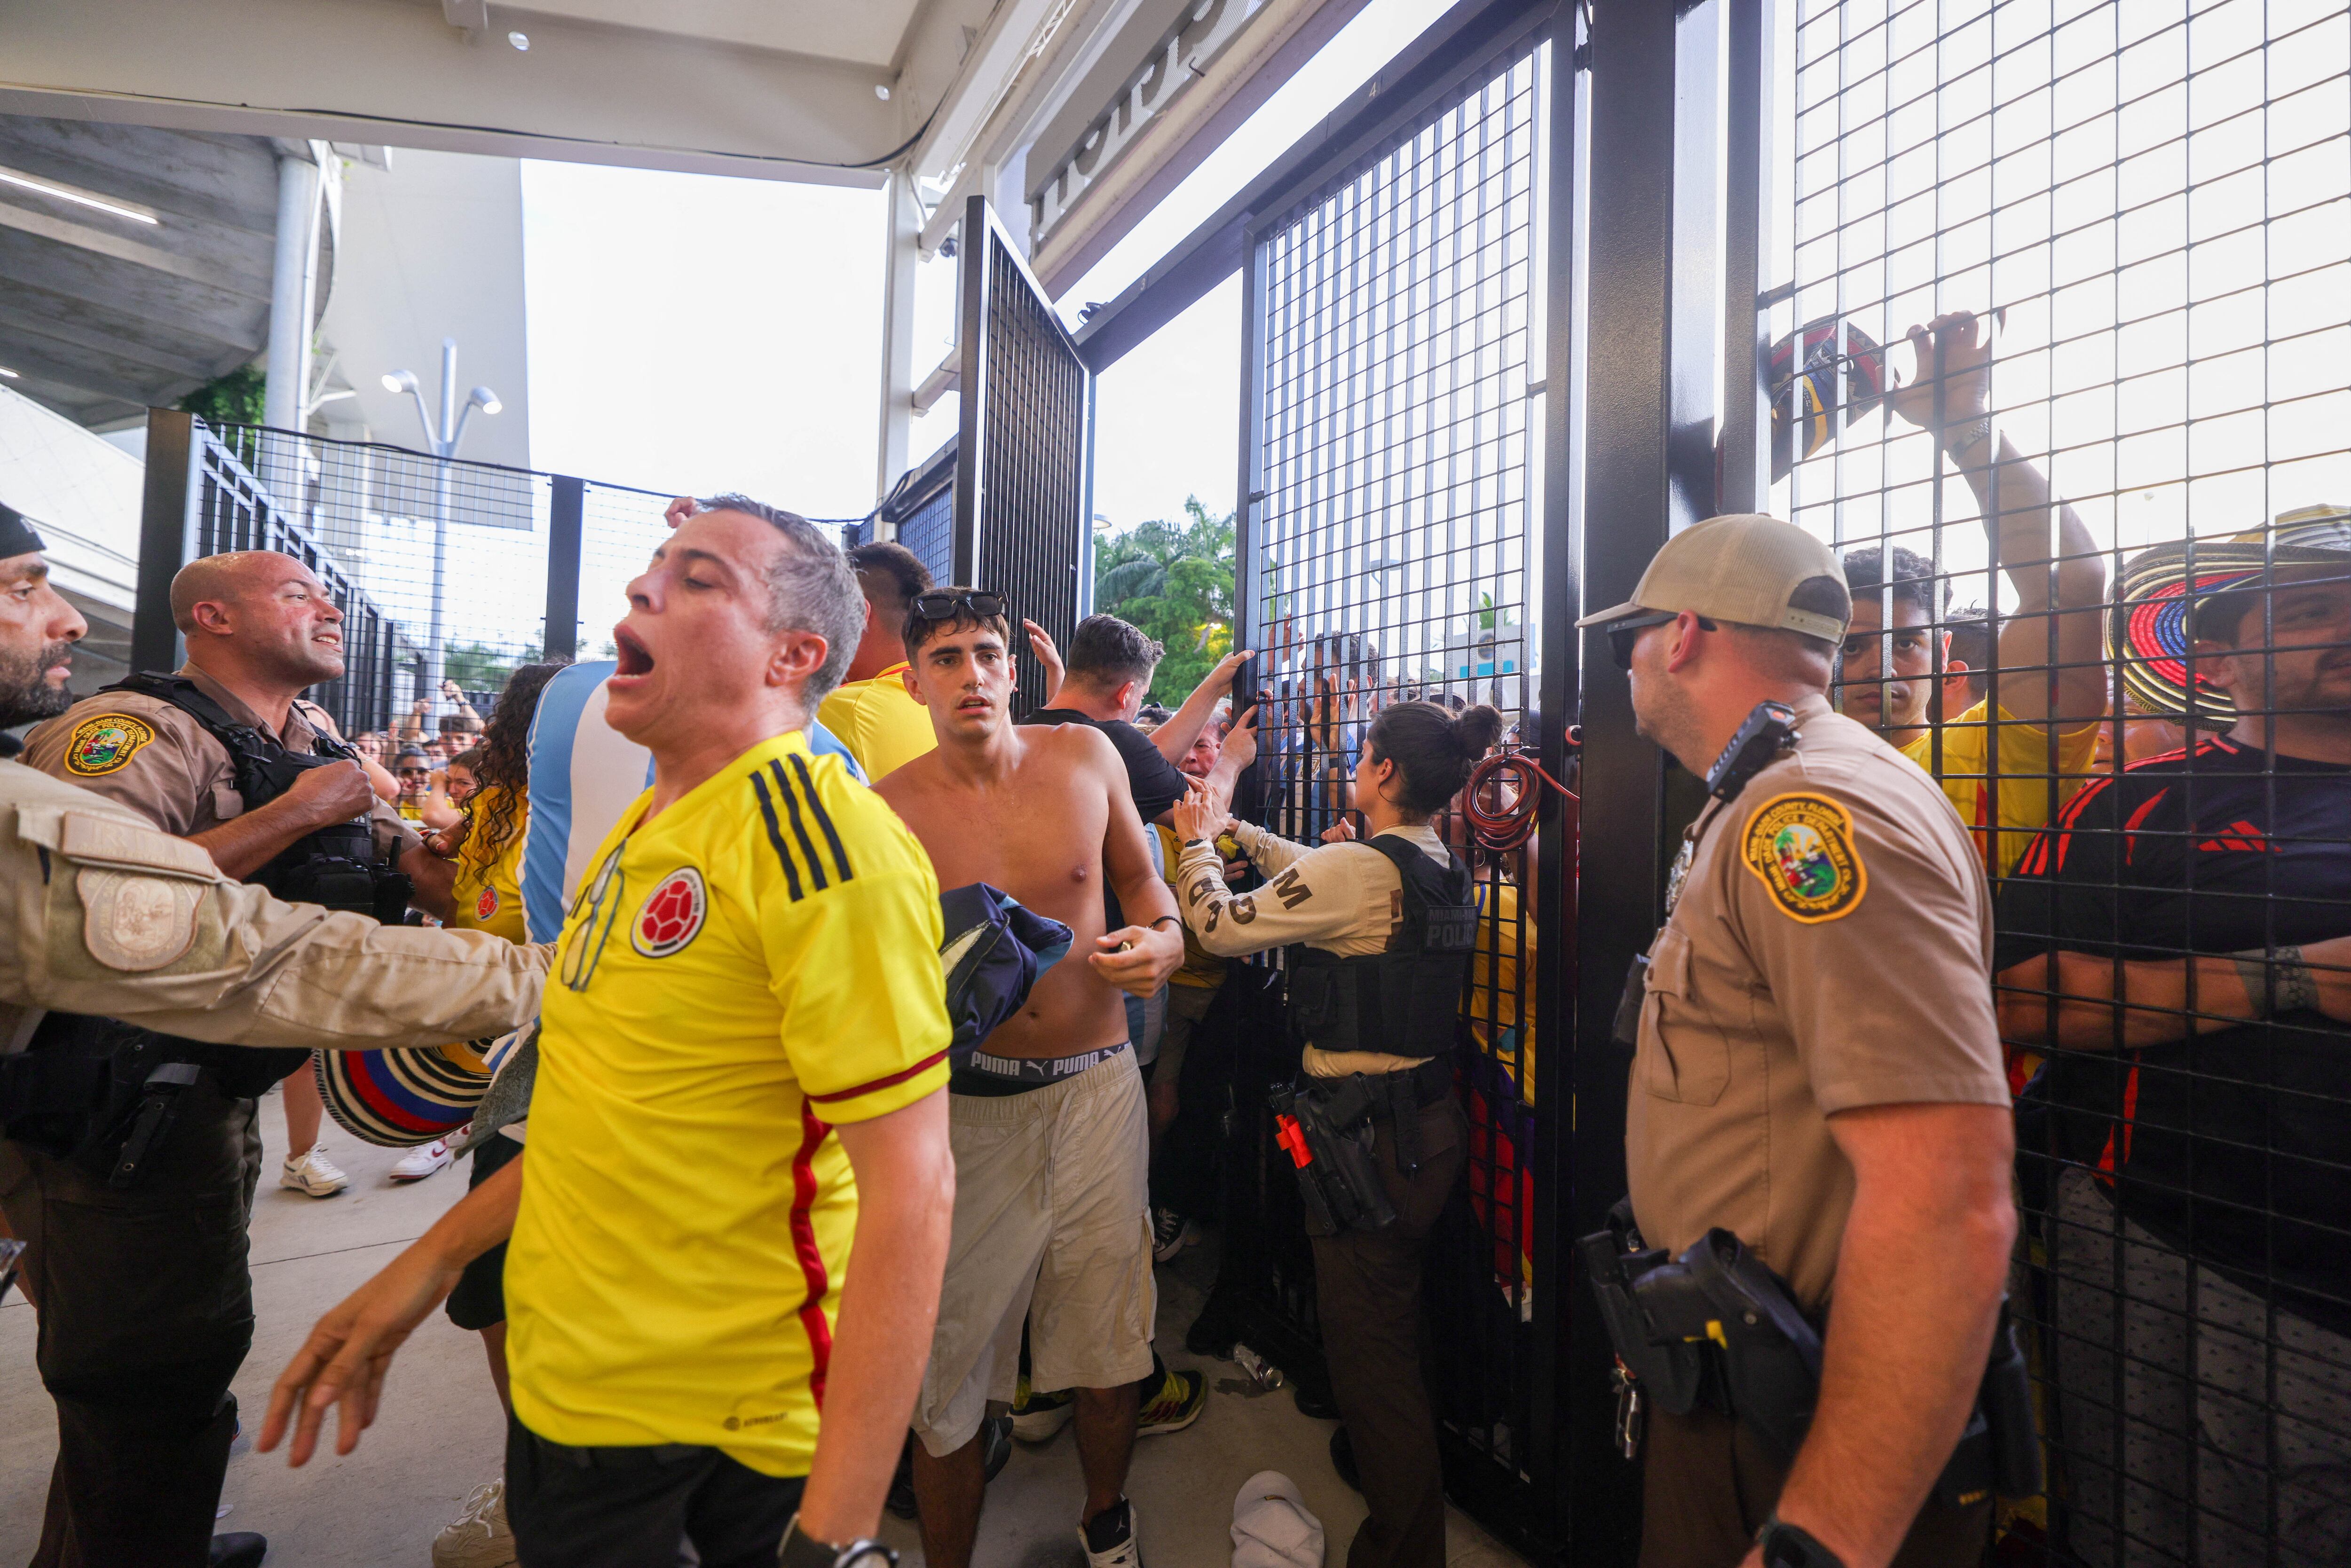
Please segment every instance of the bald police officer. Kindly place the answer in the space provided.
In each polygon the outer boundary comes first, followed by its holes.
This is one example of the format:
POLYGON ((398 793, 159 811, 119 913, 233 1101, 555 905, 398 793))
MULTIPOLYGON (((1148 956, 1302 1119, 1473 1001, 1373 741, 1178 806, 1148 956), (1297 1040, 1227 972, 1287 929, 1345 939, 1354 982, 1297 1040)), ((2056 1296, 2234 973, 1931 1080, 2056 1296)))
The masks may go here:
MULTIPOLYGON (((9 1136, 0 1144, 0 1206, 9 1232, 27 1241, 24 1281, 40 1316, 37 1364, 58 1408, 59 1448, 37 1564, 161 1567, 260 1559, 260 1538, 210 1537, 235 1408, 225 1391, 251 1334, 242 1223, 253 1186, 244 1125, 232 1136, 207 1073, 190 1074, 176 1109, 215 1135, 163 1140, 149 1179, 117 1187, 108 1164, 44 1150, 57 1129, 42 1121, 61 1080, 87 1074, 89 1061, 37 1045, 47 1009, 127 1020, 189 1039, 269 1047, 423 1046, 500 1032, 535 1012, 546 953, 473 933, 383 926, 365 916, 287 904, 226 878, 204 847, 164 834, 126 807, 13 761, 0 761, 0 1106, 9 1136), (82 1247, 95 1217, 104 1245, 82 1247), (212 1243, 191 1260, 189 1239, 212 1243)), ((56 714, 66 706, 71 647, 87 627, 49 584, 37 535, 19 514, 0 507, 0 728, 56 714)))
POLYGON ((1825 700, 1832 657, 1850 615, 1846 584, 1830 550, 1799 528, 1763 516, 1732 516, 1691 526, 1660 549, 1629 601, 1579 622, 1605 630, 1630 682, 1637 728, 1696 772, 1720 759, 1708 804, 1689 829, 1646 971, 1629 1096, 1627 1158, 1632 1214, 1645 1244, 1677 1258, 1719 1228, 1778 1275, 1815 1329, 1824 1323, 1815 1409, 1792 1461, 1758 1427, 1700 1402, 1684 1415, 1653 1408, 1645 1441, 1645 1566, 1973 1564, 1987 1549, 1992 1504, 1988 1493, 1951 1507, 1928 1497, 1969 1421, 1991 1343, 2015 1223, 2010 1185, 2013 1134, 1990 986, 1992 913, 1979 856, 1932 779, 1825 700))

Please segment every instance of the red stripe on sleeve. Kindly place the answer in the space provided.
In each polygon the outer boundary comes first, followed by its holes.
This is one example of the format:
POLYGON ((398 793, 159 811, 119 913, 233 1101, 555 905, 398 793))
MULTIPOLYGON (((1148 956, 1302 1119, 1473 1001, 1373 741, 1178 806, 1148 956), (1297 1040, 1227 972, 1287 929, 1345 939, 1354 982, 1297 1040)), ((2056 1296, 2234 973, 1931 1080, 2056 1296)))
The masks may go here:
POLYGON ((794 1202, 790 1217, 791 1232, 803 1275, 806 1296, 799 1314, 809 1341, 811 1359, 810 1384, 812 1398, 820 1414, 823 1406, 831 1350, 831 1331, 822 1307, 830 1288, 830 1275, 813 1228, 812 1207, 818 1194, 818 1181, 813 1169, 814 1157, 831 1131, 803 1099, 801 1145, 793 1161, 794 1202))
POLYGON ((942 1050, 903 1070, 878 1079, 841 1090, 821 1093, 805 1095, 810 1102, 829 1103, 856 1097, 897 1084, 919 1075, 945 1059, 948 1052, 942 1050))

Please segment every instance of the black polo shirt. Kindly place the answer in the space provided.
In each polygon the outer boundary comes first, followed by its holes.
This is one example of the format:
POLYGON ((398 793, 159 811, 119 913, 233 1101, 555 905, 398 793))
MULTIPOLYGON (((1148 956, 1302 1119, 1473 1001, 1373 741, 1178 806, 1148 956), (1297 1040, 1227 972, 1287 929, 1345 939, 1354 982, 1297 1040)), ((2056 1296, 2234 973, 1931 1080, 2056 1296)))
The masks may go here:
MULTIPOLYGON (((2351 1330, 2351 1030, 2312 1009, 2120 1053, 2058 1050, 2046 1069, 2061 1156, 2095 1168, 2125 1214, 2186 1252, 2340 1333, 2351 1330)), ((2003 970, 2053 946, 2126 960, 2160 960, 2295 945, 2351 934, 2351 767, 2279 757, 2218 737, 2091 783, 2035 841, 2001 892, 1997 966, 2003 970)))

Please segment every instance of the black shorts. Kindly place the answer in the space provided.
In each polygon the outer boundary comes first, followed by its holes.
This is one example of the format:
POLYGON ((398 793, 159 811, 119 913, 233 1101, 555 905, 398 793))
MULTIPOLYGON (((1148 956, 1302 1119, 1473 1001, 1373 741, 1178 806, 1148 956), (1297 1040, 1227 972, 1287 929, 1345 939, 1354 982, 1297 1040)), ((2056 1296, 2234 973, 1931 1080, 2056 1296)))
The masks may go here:
POLYGON ((506 1455, 507 1508, 522 1568, 674 1568, 681 1559, 680 1543, 691 1541, 705 1568, 772 1568, 784 1531, 799 1509, 805 1477, 775 1478, 752 1470, 716 1448, 677 1445, 639 1448, 577 1448, 549 1442, 510 1417, 506 1455))
MULTIPOLYGON (((503 1290, 503 1271, 507 1244, 501 1242, 468 1264, 444 1306, 450 1320, 463 1330, 482 1331, 503 1322, 507 1315, 503 1290)), ((492 1137, 472 1154, 468 1190, 477 1186, 522 1153, 525 1145, 502 1134, 492 1137)))

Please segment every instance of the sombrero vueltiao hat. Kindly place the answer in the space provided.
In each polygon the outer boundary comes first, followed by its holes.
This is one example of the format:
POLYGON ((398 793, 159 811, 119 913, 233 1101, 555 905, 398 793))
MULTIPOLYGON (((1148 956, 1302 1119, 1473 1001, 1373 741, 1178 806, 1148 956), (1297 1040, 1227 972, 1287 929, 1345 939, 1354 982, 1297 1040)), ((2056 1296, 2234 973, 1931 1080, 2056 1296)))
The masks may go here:
POLYGON ((2259 585, 2273 567, 2319 564, 2351 570, 2351 508, 2322 504, 2281 514, 2271 526, 2224 538, 2168 542, 2140 552, 2125 562, 2106 629, 2106 653, 2121 671, 2126 695, 2146 713, 2225 727, 2236 722, 2235 708, 2226 695, 2198 672, 2194 693, 2189 690, 2187 658, 2194 634, 2192 618, 2197 605, 2238 590, 2259 585), (2191 546, 2194 580, 2189 582, 2191 546))
POLYGON ((1771 395, 1771 474, 1774 481, 1786 476, 1796 461, 1814 455, 1843 428, 1852 427, 1880 406, 1886 394, 1886 369, 1885 350, 1858 325, 1830 316, 1811 321, 1774 344, 1769 358, 1768 382, 1771 395))
POLYGON ((356 1051, 319 1051, 315 1057, 315 1073, 328 1113, 340 1128, 364 1142, 381 1146, 403 1147, 425 1145, 462 1129, 470 1120, 494 1076, 481 1051, 493 1042, 486 1040, 466 1044, 356 1051))

